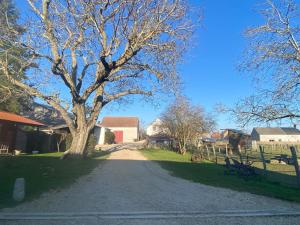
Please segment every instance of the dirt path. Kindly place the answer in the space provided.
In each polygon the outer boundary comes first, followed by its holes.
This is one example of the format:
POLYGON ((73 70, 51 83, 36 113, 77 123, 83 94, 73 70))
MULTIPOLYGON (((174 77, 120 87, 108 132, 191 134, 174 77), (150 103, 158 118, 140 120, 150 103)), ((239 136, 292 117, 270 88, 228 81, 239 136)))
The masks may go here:
MULTIPOLYGON (((89 175, 81 178, 71 187, 58 192, 50 192, 31 202, 24 203, 13 209, 5 209, 1 212, 8 213, 15 212, 24 213, 70 213, 84 213, 91 212, 98 213, 98 219, 105 213, 109 212, 117 214, 122 213, 152 213, 174 213, 177 215, 184 212, 203 212, 212 213, 212 218, 214 212, 243 212, 247 211, 251 212, 260 211, 266 212, 272 210, 277 210, 282 212, 294 210, 300 211, 300 204, 292 203, 251 194, 233 191, 227 189, 217 188, 195 183, 171 176, 156 163, 146 160, 144 156, 138 151, 128 150, 119 150, 111 154, 108 160, 89 175)), ((290 222, 285 224, 297 224, 292 222, 297 218, 292 217, 288 217, 290 222)), ((269 222, 283 221, 280 219, 274 220, 269 218, 269 222)), ((194 224, 195 220, 191 220, 192 215, 188 224, 194 224)), ((171 220, 175 223, 181 219, 171 220)), ((219 220, 224 223, 225 218, 219 220)), ((161 220, 160 224, 164 224, 164 220, 161 220)), ((267 223, 263 219, 261 224, 267 223)), ((230 222, 239 221, 241 218, 230 222)), ((166 224, 170 224, 169 220, 166 224)), ((81 222, 77 224, 85 224, 81 222)), ((182 224, 182 221, 177 223, 182 224)))

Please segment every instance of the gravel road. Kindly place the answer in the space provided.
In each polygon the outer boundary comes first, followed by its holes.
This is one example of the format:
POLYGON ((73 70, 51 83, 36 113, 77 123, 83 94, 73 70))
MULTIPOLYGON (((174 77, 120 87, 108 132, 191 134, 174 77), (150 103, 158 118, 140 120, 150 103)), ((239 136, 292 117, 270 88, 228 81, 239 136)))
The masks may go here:
POLYGON ((213 187, 195 183, 171 176, 157 164, 147 160, 140 152, 135 150, 122 149, 112 153, 107 161, 102 164, 90 174, 79 179, 75 184, 68 188, 57 192, 50 192, 31 202, 24 203, 12 209, 3 209, 0 214, 0 224, 110 224, 238 224, 300 224, 300 204, 292 203, 242 192, 238 192, 227 189, 213 187), (282 215, 272 216, 274 212, 288 212, 299 212, 299 216, 291 215, 282 215), (3 218, 9 216, 17 220, 1 220, 1 214, 3 218), (28 220, 23 220, 26 215, 28 220), (251 215, 247 215, 249 211, 251 215))

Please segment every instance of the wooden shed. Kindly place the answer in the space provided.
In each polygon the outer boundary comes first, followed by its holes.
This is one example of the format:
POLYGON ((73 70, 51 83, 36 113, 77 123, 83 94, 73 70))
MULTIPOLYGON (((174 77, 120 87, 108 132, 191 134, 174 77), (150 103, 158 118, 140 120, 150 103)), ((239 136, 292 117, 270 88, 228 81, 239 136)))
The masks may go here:
POLYGON ((13 152, 13 150, 15 150, 16 145, 17 137, 20 136, 20 126, 25 126, 23 125, 37 127, 44 126, 44 124, 38 122, 22 116, 13 113, 5 112, 1 112, 0 110, 0 145, 4 145, 9 147, 9 152, 13 152))

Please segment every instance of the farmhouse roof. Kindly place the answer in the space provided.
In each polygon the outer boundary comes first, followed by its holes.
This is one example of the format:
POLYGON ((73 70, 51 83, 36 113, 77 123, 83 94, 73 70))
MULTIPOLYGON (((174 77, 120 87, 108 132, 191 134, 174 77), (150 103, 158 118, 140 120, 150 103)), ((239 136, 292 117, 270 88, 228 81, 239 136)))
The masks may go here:
POLYGON ((4 121, 8 121, 22 124, 27 125, 40 126, 44 126, 44 124, 38 122, 30 119, 13 113, 5 112, 0 112, 0 120, 4 121))
POLYGON ((138 127, 139 121, 138 117, 104 117, 101 122, 100 126, 105 127, 138 127))
POLYGON ((253 129, 259 134, 262 135, 300 135, 300 131, 298 129, 290 127, 258 127, 253 129))

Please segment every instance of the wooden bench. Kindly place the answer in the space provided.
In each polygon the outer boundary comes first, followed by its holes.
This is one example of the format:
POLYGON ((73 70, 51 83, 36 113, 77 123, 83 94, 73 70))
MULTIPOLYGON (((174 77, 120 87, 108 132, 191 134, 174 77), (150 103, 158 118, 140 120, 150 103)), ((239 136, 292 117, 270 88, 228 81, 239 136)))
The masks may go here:
POLYGON ((9 154, 9 146, 2 144, 0 144, 0 154, 9 154))

